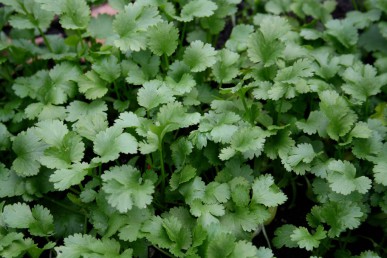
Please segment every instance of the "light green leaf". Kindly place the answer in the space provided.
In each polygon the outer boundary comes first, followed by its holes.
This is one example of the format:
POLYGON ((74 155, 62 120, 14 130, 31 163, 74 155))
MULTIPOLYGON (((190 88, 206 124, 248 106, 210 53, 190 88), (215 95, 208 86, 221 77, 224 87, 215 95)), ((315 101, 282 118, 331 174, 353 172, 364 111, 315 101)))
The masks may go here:
POLYGON ((90 8, 85 0, 64 0, 63 4, 61 7, 61 11, 60 22, 63 28, 68 29, 72 29, 77 30, 82 29, 86 29, 89 23, 90 19, 90 8))
POLYGON ((92 71, 88 71, 83 75, 78 78, 78 84, 80 93, 84 93, 86 98, 92 100, 103 97, 108 91, 107 84, 105 81, 100 78, 96 72, 92 71))
POLYGON ((217 6, 214 2, 207 0, 192 0, 182 7, 181 13, 181 17, 180 19, 185 22, 191 21, 196 17, 207 17, 211 16, 218 7, 217 6))
POLYGON ((38 161, 43 155, 44 151, 46 148, 46 144, 44 144, 36 134, 36 132, 32 129, 28 130, 20 133, 14 138, 12 146, 13 151, 16 153, 17 157, 12 164, 12 168, 18 175, 23 177, 37 175, 39 172, 40 164, 38 161))
POLYGON ((173 54, 177 48, 179 35, 178 33, 178 29, 174 27, 173 23, 161 22, 149 28, 148 33, 148 45, 151 51, 156 55, 160 56, 164 55, 169 56, 173 54))
POLYGON ((297 243, 300 248, 304 248, 309 251, 310 251, 318 247, 320 243, 320 241, 326 238, 326 232, 323 228, 322 226, 318 226, 315 233, 313 235, 309 232, 307 228, 303 227, 299 227, 293 230, 293 232, 290 236, 291 240, 297 242, 297 243))
POLYGON ((113 55, 110 55, 101 59, 100 59, 93 63, 92 68, 101 78, 109 83, 112 83, 120 76, 121 72, 121 67, 117 58, 113 55))
POLYGON ((57 170, 51 175, 49 181, 53 183, 54 183, 54 188, 58 190, 63 191, 71 187, 71 186, 79 184, 84 178, 87 174, 88 173, 89 165, 85 163, 77 163, 75 164, 74 164, 70 167, 57 170))
POLYGON ((183 60, 185 64, 189 66, 192 72, 201 72, 205 70, 206 70, 206 68, 210 67, 216 63, 216 52, 214 48, 210 45, 197 40, 198 41, 191 42, 190 46, 186 48, 184 53, 183 60))
POLYGON ((283 204, 287 200, 287 196, 281 192, 280 188, 276 185, 275 185, 273 176, 269 175, 261 175, 254 180, 252 187, 253 194, 252 199, 255 203, 262 204, 268 207, 274 207, 283 204))
POLYGON ((137 152, 138 143, 136 139, 132 135, 128 133, 124 133, 122 128, 117 127, 113 126, 106 129, 97 134, 94 143, 94 152, 101 157, 92 159, 96 162, 100 162, 105 163, 109 161, 114 160, 118 158, 120 153, 128 154, 130 153, 132 154, 137 152))
POLYGON ((146 207, 151 203, 153 198, 152 195, 156 189, 151 180, 143 178, 137 169, 129 165, 123 165, 114 167, 102 175, 103 184, 102 189, 107 194, 106 198, 109 204, 120 212, 124 213, 130 210, 135 206, 141 209, 146 207))

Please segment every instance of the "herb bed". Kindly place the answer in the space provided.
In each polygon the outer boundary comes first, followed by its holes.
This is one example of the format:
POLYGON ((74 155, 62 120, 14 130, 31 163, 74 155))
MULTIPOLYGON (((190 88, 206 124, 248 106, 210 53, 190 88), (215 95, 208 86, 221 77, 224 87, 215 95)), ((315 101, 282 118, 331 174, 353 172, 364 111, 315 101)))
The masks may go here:
POLYGON ((85 0, 0 0, 0 66, 0 257, 261 257, 347 257, 372 258, 387 256, 387 178, 386 107, 387 77, 387 2, 383 0, 354 1, 286 0, 258 1, 216 0, 169 1, 85 0), (112 8, 110 14, 93 15, 92 9, 107 4, 112 8))

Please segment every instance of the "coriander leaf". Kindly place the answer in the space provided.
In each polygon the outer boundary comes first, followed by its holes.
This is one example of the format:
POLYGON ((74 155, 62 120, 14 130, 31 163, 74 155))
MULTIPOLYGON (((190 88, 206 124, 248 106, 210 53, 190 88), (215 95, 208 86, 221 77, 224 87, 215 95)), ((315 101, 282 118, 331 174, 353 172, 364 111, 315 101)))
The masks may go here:
POLYGON ((149 110, 158 106, 162 104, 167 104, 165 103, 173 102, 175 99, 171 91, 162 81, 156 80, 151 80, 153 81, 146 82, 144 83, 142 88, 139 89, 138 94, 137 92, 138 97, 137 97, 139 105, 143 106, 149 110))
POLYGON ((5 205, 3 212, 3 219, 7 226, 14 228, 29 229, 30 234, 37 236, 47 236, 52 234, 54 229, 53 218, 48 209, 47 209, 40 205, 36 205, 31 209, 27 204, 21 203, 17 203, 12 205, 5 205))
POLYGON ((313 249, 318 247, 320 243, 320 241, 326 238, 326 232, 323 228, 322 226, 318 226, 315 233, 313 235, 309 233, 308 229, 304 227, 299 227, 293 230, 293 232, 290 236, 291 240, 297 243, 300 248, 304 248, 309 251, 313 250, 313 249))
POLYGON ((375 68, 368 64, 364 65, 358 63, 353 66, 346 69, 343 74, 343 78, 347 83, 342 86, 343 91, 350 95, 354 98, 363 102, 367 100, 371 96, 375 95, 379 93, 383 84, 383 83, 379 76, 376 76, 377 72, 375 68))
POLYGON ((54 183, 54 188, 58 190, 63 191, 69 188, 70 188, 70 186, 79 184, 84 178, 87 174, 88 173, 89 165, 85 163, 77 163, 72 165, 68 168, 64 168, 56 170, 50 177, 49 181, 53 183, 54 183))
POLYGON ((295 173, 301 175, 305 174, 305 171, 310 171, 311 167, 310 164, 317 155, 314 151, 313 147, 311 144, 307 143, 301 143, 303 144, 299 144, 291 149, 285 162, 288 164, 295 173))
POLYGON ((89 23, 90 19, 90 8, 85 0, 65 0, 61 6, 61 11, 60 22, 63 28, 68 29, 86 29, 89 23))
POLYGON ((88 103, 80 101, 74 101, 69 104, 66 109, 68 114, 66 120, 71 122, 75 122, 75 121, 84 119, 88 117, 98 116, 105 117, 107 116, 105 112, 108 110, 107 106, 105 102, 100 100, 98 100, 90 103, 88 103))
POLYGON ((327 179, 333 191, 340 193, 344 195, 347 195, 354 191, 358 191, 360 193, 366 193, 371 187, 371 180, 365 176, 361 176, 356 178, 356 168, 348 161, 332 160, 328 165, 329 170, 327 179))
POLYGON ((281 159, 284 159, 287 154, 294 147, 295 143, 295 142, 290 136, 291 133, 290 130, 281 130, 277 131, 275 135, 270 136, 266 141, 264 151, 267 156, 271 159, 275 159, 278 155, 281 159))
POLYGON ((83 159, 85 147, 81 137, 74 132, 68 132, 63 138, 60 143, 54 146, 50 147, 45 150, 44 155, 40 160, 41 164, 49 168, 53 168, 62 169, 67 168, 72 165, 70 164, 79 162, 83 159))
POLYGON ((100 59, 93 63, 92 68, 101 78, 109 83, 112 83, 120 76, 121 72, 121 67, 117 58, 113 55, 110 55, 101 59, 100 59))
POLYGON ((191 42, 190 46, 186 48, 184 53, 183 60, 185 64, 189 66, 192 72, 201 72, 205 70, 206 70, 206 68, 210 67, 216 63, 216 50, 211 46, 212 45, 206 44, 198 40, 191 42))
POLYGON ((297 243, 293 240, 292 241, 291 236, 293 233, 297 228, 296 226, 290 224, 286 224, 279 227, 277 228, 274 233, 275 237, 273 239, 273 245, 278 248, 282 248, 284 246, 290 248, 292 248, 297 247, 297 243))
POLYGON ((260 29, 250 36, 247 45, 247 54, 251 61, 255 63, 262 62, 265 67, 269 66, 275 63, 276 61, 281 55, 285 48, 285 44, 279 39, 283 35, 290 30, 290 26, 288 25, 287 20, 281 17, 273 17, 264 18, 260 24, 260 29))
POLYGON ((181 138, 171 144, 172 158, 172 159, 174 163, 177 168, 180 168, 185 165, 185 164, 188 159, 189 155, 192 151, 193 147, 192 143, 185 138, 181 138))
POLYGON ((185 109, 180 102, 171 102, 162 106, 157 114, 157 119, 165 129, 168 125, 167 131, 173 131, 179 128, 185 128, 198 123, 200 119, 200 114, 195 112, 196 113, 186 113, 185 109))
POLYGON ((177 48, 179 35, 178 33, 178 29, 174 27, 174 23, 161 22, 149 28, 148 33, 148 45, 150 50, 156 55, 160 56, 164 55, 169 56, 173 54, 177 48))
POLYGON ((329 121, 327 128, 327 132, 329 136, 333 139, 337 141, 341 137, 345 135, 350 131, 352 126, 357 119, 357 115, 348 106, 344 98, 340 96, 336 91, 329 90, 323 91, 320 95, 321 102, 320 103, 320 109, 328 119, 329 121))
POLYGON ((387 143, 384 143, 383 147, 376 159, 373 161, 375 164, 373 171, 376 184, 377 183, 387 186, 387 143))
POLYGON ((63 123, 63 121, 57 120, 46 120, 40 122, 36 124, 36 128, 35 132, 38 137, 44 142, 52 146, 56 146, 60 145, 64 137, 69 131, 67 127, 68 126, 63 123))
POLYGON ((239 24, 235 26, 234 26, 229 39, 228 39, 226 43, 226 47, 232 51, 241 52, 247 49, 247 40, 249 36, 253 33, 254 29, 253 25, 239 24))
POLYGON ((31 211, 30 207, 27 204, 23 203, 17 203, 10 205, 6 205, 3 210, 2 215, 4 221, 9 227, 16 228, 28 228, 31 223, 34 222, 34 218, 31 211))
POLYGON ((326 28, 325 32, 324 32, 327 37, 335 42, 338 42, 340 45, 346 47, 344 48, 349 48, 353 46, 357 43, 358 39, 358 34, 357 30, 353 25, 348 19, 339 20, 335 19, 331 20, 330 20, 325 24, 326 28))
POLYGON ((287 199, 286 194, 282 193, 279 187, 275 185, 273 176, 269 175, 261 175, 255 179, 252 186, 253 195, 252 196, 252 200, 258 204, 262 204, 268 207, 274 207, 283 204, 287 199))
POLYGON ((137 115, 132 112, 123 112, 119 115, 118 119, 116 119, 114 123, 114 127, 124 128, 133 127, 139 127, 140 125, 140 119, 137 115))
POLYGON ((118 166, 114 167, 102 175, 103 184, 102 189, 107 195, 107 200, 110 205, 118 210, 119 212, 124 213, 132 209, 133 205, 139 208, 144 208, 152 202, 152 194, 154 193, 155 187, 150 179, 142 179, 140 172, 135 168, 129 165, 124 165, 119 167, 118 166))
POLYGON ((235 132, 231 138, 231 143, 230 147, 223 148, 218 156, 222 160, 228 160, 238 152, 242 153, 245 158, 251 159, 255 156, 256 157, 260 156, 263 150, 265 139, 268 136, 267 133, 258 127, 244 127, 235 132))
POLYGON ((64 239, 64 245, 55 247, 56 252, 58 253, 58 257, 64 258, 79 257, 85 256, 102 258, 103 257, 132 257, 133 250, 129 248, 124 251, 121 255, 119 254, 120 246, 119 242, 113 239, 103 238, 105 239, 97 239, 90 235, 76 234, 69 236, 64 239))
POLYGON ((196 17, 207 17, 211 16, 218 7, 214 2, 207 0, 194 0, 190 1, 182 7, 181 12, 181 17, 180 19, 185 22, 191 21, 196 17))
POLYGON ((239 58, 240 56, 236 53, 233 52, 226 49, 222 49, 224 50, 219 51, 217 55, 217 61, 213 67, 212 66, 213 73, 217 82, 221 83, 225 83, 229 82, 238 75, 239 71, 238 62, 239 64, 239 58))
POLYGON ((117 127, 113 126, 106 129, 106 130, 99 132, 96 136, 94 143, 94 152, 101 157, 92 159, 96 162, 100 162, 105 163, 109 161, 114 160, 118 158, 120 153, 130 154, 136 153, 138 145, 137 141, 132 135, 128 133, 124 133, 122 128, 117 127))
POLYGON ((309 115, 308 119, 306 121, 302 119, 296 122, 296 126, 300 129, 305 133, 311 135, 317 132, 318 132, 321 137, 325 137, 327 133, 326 134, 326 129, 329 123, 329 119, 325 116, 323 112, 319 111, 312 111, 309 115))
POLYGON ((33 222, 29 224, 29 231, 32 235, 39 236, 46 236, 50 235, 54 233, 54 221, 53 217, 48 209, 40 205, 35 205, 32 209, 31 211, 34 218, 33 222))
POLYGON ((122 62, 124 68, 123 69, 123 74, 126 69, 127 73, 126 81, 131 84, 137 85, 141 85, 155 77, 159 72, 160 63, 160 59, 157 55, 153 55, 148 51, 143 51, 139 52, 136 52, 132 54, 133 60, 125 61, 122 62))
POLYGON ((314 206, 311 211, 307 218, 310 225, 312 220, 314 224, 323 222, 327 224, 331 227, 328 233, 328 237, 337 237, 343 232, 347 229, 352 229, 356 228, 360 226, 360 221, 364 214, 359 206, 355 203, 348 201, 343 202, 329 202, 325 203, 321 206, 314 206))
MULTIPOLYGON (((228 258, 251 258, 255 257, 262 258, 270 258, 274 256, 260 255, 262 254, 261 247, 258 251, 257 248, 250 242, 245 241, 243 240, 239 240, 235 245, 234 249, 228 258), (258 257, 257 255, 258 252, 258 257)), ((271 252, 269 249, 265 252, 271 252)))
POLYGON ((192 165, 188 165, 186 166, 180 170, 173 173, 170 180, 170 186, 172 191, 176 190, 179 186, 187 182, 188 182, 196 176, 196 169, 191 166, 192 165))
POLYGON ((151 26, 161 22, 161 18, 157 9, 155 6, 150 6, 144 5, 138 2, 134 2, 136 3, 131 3, 125 6, 124 10, 115 16, 113 23, 113 27, 114 31, 118 34, 119 38, 114 41, 114 44, 122 51, 138 51, 146 49, 147 35, 146 30, 151 26))
POLYGON ((7 169, 3 163, 0 163, 0 198, 18 196, 22 195, 25 191, 25 182, 21 177, 17 176, 15 172, 13 170, 7 169))
POLYGON ((84 93, 86 98, 92 100, 103 97, 108 91, 107 84, 105 81, 100 78, 96 72, 92 71, 88 71, 83 75, 78 78, 77 83, 78 81, 79 91, 82 93, 84 93))
POLYGON ((12 164, 12 169, 20 176, 24 177, 36 175, 39 173, 40 164, 38 161, 43 155, 44 151, 46 148, 46 144, 43 143, 37 135, 35 130, 31 129, 27 129, 29 130, 20 133, 14 138, 12 146, 13 151, 16 153, 17 157, 12 164))

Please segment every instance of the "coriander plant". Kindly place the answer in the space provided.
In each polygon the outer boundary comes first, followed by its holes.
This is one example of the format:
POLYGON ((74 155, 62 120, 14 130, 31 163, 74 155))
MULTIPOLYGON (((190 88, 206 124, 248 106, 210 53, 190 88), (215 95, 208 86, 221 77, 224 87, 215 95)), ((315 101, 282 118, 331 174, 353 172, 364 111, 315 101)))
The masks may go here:
POLYGON ((387 0, 352 1, 340 14, 342 1, 322 0, 190 0, 108 0, 0 0, 0 156, 0 257, 207 257, 211 258, 334 257, 374 258, 387 256, 387 0), (117 14, 92 15, 92 9, 107 3, 117 14))

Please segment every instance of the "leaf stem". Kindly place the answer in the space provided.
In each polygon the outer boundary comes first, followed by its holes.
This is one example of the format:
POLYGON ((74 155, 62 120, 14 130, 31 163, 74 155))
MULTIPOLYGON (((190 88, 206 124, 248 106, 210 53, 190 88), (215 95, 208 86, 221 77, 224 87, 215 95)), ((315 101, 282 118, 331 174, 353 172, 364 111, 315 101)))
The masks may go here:
POLYGON ((166 177, 164 165, 163 154, 162 141, 160 141, 159 146, 159 157, 160 161, 161 177, 161 192, 164 192, 165 188, 165 179, 166 177))
POLYGON ((46 46, 50 52, 53 52, 53 50, 46 36, 43 32, 38 26, 37 28, 41 36, 42 37, 44 42, 46 46))
POLYGON ((75 209, 74 209, 60 202, 48 197, 43 195, 42 197, 48 201, 49 201, 67 210, 78 214, 85 215, 84 213, 79 210, 75 209))
POLYGON ((244 94, 241 93, 239 94, 244 107, 245 111, 247 115, 248 120, 253 126, 254 124, 254 123, 253 119, 251 115, 251 111, 248 107, 246 102, 244 94))
POLYGON ((174 256, 169 253, 166 251, 165 251, 162 249, 154 245, 153 246, 153 247, 163 254, 169 257, 175 258, 174 257, 174 256))
POLYGON ((169 69, 169 62, 168 57, 165 53, 163 56, 165 68, 165 71, 168 71, 169 69))
POLYGON ((269 249, 272 249, 270 242, 270 241, 266 232, 265 227, 266 226, 262 225, 262 232, 266 241, 268 245, 269 249))

